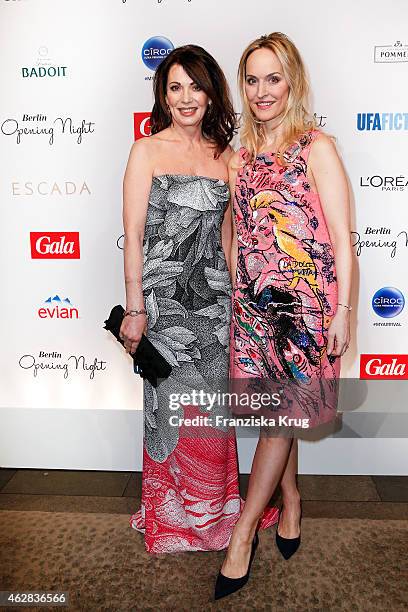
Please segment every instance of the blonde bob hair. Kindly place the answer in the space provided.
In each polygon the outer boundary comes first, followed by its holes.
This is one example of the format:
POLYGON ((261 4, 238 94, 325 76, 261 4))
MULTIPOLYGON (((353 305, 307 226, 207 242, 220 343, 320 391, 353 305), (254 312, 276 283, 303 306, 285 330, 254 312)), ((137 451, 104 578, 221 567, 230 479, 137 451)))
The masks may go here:
POLYGON ((253 163, 260 150, 265 143, 265 135, 262 122, 258 121, 250 107, 245 88, 246 80, 246 67, 248 58, 255 50, 263 48, 270 49, 277 57, 282 65, 283 73, 289 87, 289 93, 286 108, 281 121, 284 128, 282 141, 278 144, 277 159, 282 165, 286 165, 284 154, 288 147, 294 144, 304 132, 316 128, 316 122, 308 111, 309 101, 309 85, 304 64, 299 52, 295 45, 284 33, 274 32, 268 35, 264 35, 250 43, 244 51, 240 61, 238 72, 238 82, 242 103, 241 129, 240 136, 241 143, 247 150, 249 154, 248 162, 253 163))

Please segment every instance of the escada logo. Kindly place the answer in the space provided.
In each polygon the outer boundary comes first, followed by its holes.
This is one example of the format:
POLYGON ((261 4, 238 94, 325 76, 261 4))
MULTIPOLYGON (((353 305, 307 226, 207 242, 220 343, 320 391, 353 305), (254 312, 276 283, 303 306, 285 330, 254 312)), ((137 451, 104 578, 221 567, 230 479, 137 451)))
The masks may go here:
POLYGON ((40 307, 37 313, 40 319, 79 319, 79 314, 78 309, 72 306, 70 299, 66 297, 62 300, 57 294, 53 297, 49 297, 45 302, 46 307, 40 307))
POLYGON ((360 354, 360 379, 384 379, 395 380, 408 379, 408 355, 401 354, 399 355, 375 354, 360 354))
POLYGON ((46 196, 61 196, 82 195, 85 193, 92 195, 89 187, 85 181, 81 181, 77 183, 73 181, 66 181, 58 183, 51 181, 42 181, 37 183, 29 182, 21 183, 16 181, 11 183, 12 195, 16 197, 23 196, 31 196, 35 195, 46 196))
POLYGON ((134 140, 137 140, 141 138, 151 136, 150 124, 150 120, 151 112, 138 112, 134 114, 134 140))
POLYGON ((80 259, 79 232, 30 232, 31 255, 32 259, 80 259))
POLYGON ((408 187, 408 178, 403 175, 395 176, 386 176, 375 175, 364 177, 360 176, 360 187, 365 187, 380 188, 381 191, 402 191, 408 187))
POLYGON ((371 131, 402 130, 408 130, 408 112, 403 113, 357 113, 357 128, 360 132, 364 130, 371 131))

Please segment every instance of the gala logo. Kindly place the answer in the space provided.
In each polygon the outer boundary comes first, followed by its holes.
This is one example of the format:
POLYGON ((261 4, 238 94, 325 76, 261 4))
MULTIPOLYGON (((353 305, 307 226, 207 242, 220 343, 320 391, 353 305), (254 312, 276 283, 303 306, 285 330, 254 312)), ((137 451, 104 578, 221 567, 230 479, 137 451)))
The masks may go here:
POLYGON ((151 136, 150 123, 150 118, 151 112, 138 112, 134 114, 134 139, 137 140, 141 138, 151 136))
POLYGON ((384 379, 395 380, 408 379, 408 355, 368 354, 360 354, 360 379, 384 379))
POLYGON ((30 232, 31 256, 34 259, 80 259, 79 232, 30 232))

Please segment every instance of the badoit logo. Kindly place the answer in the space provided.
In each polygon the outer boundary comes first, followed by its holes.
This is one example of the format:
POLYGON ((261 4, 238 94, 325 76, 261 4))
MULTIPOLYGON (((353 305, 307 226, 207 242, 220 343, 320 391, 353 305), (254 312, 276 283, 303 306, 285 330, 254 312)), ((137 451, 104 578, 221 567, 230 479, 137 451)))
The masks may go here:
POLYGON ((30 232, 31 255, 32 259, 80 259, 79 232, 30 232))
POLYGON ((46 46, 41 46, 38 50, 38 57, 35 66, 26 66, 21 68, 23 78, 45 78, 49 77, 53 78, 58 77, 66 77, 67 66, 60 66, 56 65, 49 56, 48 49, 46 46))
POLYGON ((408 130, 408 112, 403 113, 399 112, 397 113, 357 113, 357 130, 362 131, 387 131, 394 130, 399 131, 404 130, 408 130))
POLYGON ((134 139, 137 140, 151 135, 150 120, 151 112, 138 112, 134 114, 134 139))
POLYGON ((395 380, 408 379, 408 355, 368 354, 360 354, 360 379, 384 379, 395 380))
POLYGON ((173 43, 168 39, 162 36, 156 36, 148 39, 144 44, 142 50, 142 59, 144 63, 150 70, 155 71, 160 64, 174 48, 173 43))

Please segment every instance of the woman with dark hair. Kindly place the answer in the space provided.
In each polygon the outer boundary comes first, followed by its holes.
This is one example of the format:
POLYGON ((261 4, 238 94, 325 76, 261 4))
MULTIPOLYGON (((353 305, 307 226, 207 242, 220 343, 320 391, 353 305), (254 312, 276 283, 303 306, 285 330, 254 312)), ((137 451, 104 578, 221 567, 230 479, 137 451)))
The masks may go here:
POLYGON ((154 78, 155 101, 151 117, 152 137, 138 140, 132 147, 124 179, 124 256, 126 295, 126 313, 120 330, 128 352, 135 352, 143 331, 172 367, 172 374, 156 388, 144 380, 144 444, 141 510, 131 517, 131 527, 144 532, 146 549, 153 553, 200 550, 219 550, 226 547, 240 511, 235 434, 230 427, 204 423, 203 418, 224 413, 225 407, 215 403, 209 412, 207 403, 196 402, 190 393, 194 390, 216 391, 228 378, 228 355, 231 289, 228 257, 231 243, 231 215, 229 201, 228 162, 233 150, 228 146, 234 134, 235 118, 225 77, 217 62, 200 46, 188 45, 176 49, 159 65, 154 78))

